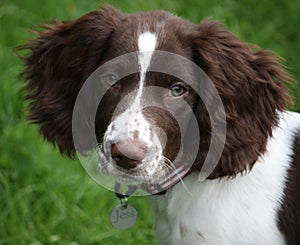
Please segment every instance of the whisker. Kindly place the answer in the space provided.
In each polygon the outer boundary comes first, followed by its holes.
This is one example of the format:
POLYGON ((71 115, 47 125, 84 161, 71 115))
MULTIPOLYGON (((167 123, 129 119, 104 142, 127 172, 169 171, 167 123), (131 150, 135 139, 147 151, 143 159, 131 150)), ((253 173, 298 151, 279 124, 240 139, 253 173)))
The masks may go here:
MULTIPOLYGON (((184 181, 181 176, 177 173, 177 169, 173 162, 169 159, 167 157, 163 156, 162 162, 161 162, 163 167, 165 167, 168 172, 165 174, 170 174, 170 171, 172 171, 172 173, 175 173, 177 178, 179 179, 179 181, 182 185, 185 190, 190 194, 191 194, 190 190, 188 188, 184 182, 184 181)), ((164 176, 167 177, 166 175, 164 176)))
MULTIPOLYGON (((184 189, 190 194, 192 193, 190 191, 184 182, 181 176, 177 173, 177 169, 173 162, 171 160, 164 156, 162 156, 162 158, 160 162, 161 166, 164 170, 158 174, 162 177, 158 178, 161 179, 165 178, 165 179, 169 178, 170 174, 174 173, 178 179, 184 189)), ((100 143, 95 144, 94 149, 91 155, 90 156, 90 160, 93 164, 93 162, 97 162, 102 170, 106 167, 108 163, 108 159, 106 157, 104 152, 103 151, 104 146, 103 143, 98 142, 100 143), (99 159, 101 162, 101 164, 99 164, 99 159)), ((147 169, 140 169, 139 176, 139 177, 143 179, 146 183, 151 184, 155 183, 155 180, 153 180, 153 174, 150 175, 147 169)))
POLYGON ((147 171, 144 169, 143 169, 140 174, 145 180, 147 183, 151 183, 152 181, 151 182, 151 177, 148 172, 149 171, 147 171))

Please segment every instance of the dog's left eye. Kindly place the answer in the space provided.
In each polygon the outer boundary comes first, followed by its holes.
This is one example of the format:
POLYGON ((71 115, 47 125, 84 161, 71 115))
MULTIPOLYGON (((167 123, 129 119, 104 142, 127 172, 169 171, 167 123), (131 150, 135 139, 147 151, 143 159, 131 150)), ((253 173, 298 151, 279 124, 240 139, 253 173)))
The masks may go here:
POLYGON ((113 86, 119 79, 117 75, 113 73, 109 73, 101 77, 101 80, 107 84, 108 85, 113 86))
POLYGON ((178 85, 173 85, 170 89, 169 95, 174 97, 178 97, 182 96, 186 91, 186 88, 182 86, 177 84, 178 85))

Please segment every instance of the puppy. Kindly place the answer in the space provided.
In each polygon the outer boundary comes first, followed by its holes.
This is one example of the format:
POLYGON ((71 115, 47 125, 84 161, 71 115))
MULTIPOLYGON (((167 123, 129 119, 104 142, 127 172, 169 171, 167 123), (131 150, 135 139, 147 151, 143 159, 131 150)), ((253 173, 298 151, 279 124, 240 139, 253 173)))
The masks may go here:
POLYGON ((286 110, 287 104, 291 103, 291 98, 283 83, 293 80, 281 64, 281 58, 273 53, 242 42, 219 23, 206 18, 198 26, 164 11, 143 12, 134 14, 125 14, 111 7, 106 7, 90 13, 74 21, 56 22, 45 26, 36 39, 21 48, 30 50, 30 54, 24 58, 25 66, 22 76, 26 82, 29 104, 29 119, 40 126, 41 132, 47 140, 58 146, 62 153, 73 157, 76 151, 82 153, 96 146, 100 172, 115 177, 119 182, 143 187, 152 194, 162 194, 153 196, 157 235, 161 244, 264 244, 299 244, 300 237, 300 115, 286 110), (85 82, 93 76, 93 86, 84 91, 85 82), (218 146, 210 151, 212 143, 218 146), (85 99, 78 104, 78 97, 85 99), (203 74, 196 71, 202 69, 203 74))

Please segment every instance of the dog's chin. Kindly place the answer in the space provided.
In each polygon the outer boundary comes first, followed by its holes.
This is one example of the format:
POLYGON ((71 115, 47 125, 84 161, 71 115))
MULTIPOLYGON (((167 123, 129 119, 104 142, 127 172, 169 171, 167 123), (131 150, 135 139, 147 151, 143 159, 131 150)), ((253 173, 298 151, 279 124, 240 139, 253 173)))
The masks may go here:
POLYGON ((161 170, 157 170, 151 173, 148 173, 145 169, 143 170, 142 168, 129 170, 121 168, 110 163, 106 162, 106 163, 101 162, 100 161, 99 166, 101 173, 107 176, 111 176, 113 178, 118 182, 123 183, 127 185, 138 185, 136 186, 143 184, 154 184, 158 183, 162 180, 164 175, 161 170))
POLYGON ((144 183, 145 183, 145 179, 141 177, 129 175, 127 174, 123 174, 125 175, 117 175, 115 176, 115 180, 120 183, 126 184, 127 185, 131 185, 138 186, 144 183))
POLYGON ((101 168, 101 171, 104 175, 109 176, 110 176, 116 180, 117 182, 122 183, 128 185, 135 185, 137 186, 143 184, 149 184, 153 182, 154 180, 155 179, 150 177, 152 176, 146 176, 140 172, 138 171, 124 170, 111 166, 108 168, 101 168))

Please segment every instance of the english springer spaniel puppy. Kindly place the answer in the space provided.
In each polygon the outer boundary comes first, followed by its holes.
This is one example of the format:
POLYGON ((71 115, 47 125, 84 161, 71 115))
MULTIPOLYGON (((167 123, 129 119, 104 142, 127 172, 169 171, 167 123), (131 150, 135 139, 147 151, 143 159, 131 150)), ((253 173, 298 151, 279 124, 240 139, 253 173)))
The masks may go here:
MULTIPOLYGON (((152 196, 156 223, 155 227, 160 244, 180 245, 211 244, 265 245, 300 244, 300 115, 286 110, 286 106, 293 101, 283 83, 294 80, 285 70, 280 57, 273 53, 243 42, 217 22, 207 19, 196 25, 164 11, 143 12, 134 14, 125 14, 111 7, 105 7, 73 21, 56 22, 43 26, 43 30, 37 31, 38 37, 22 47, 31 51, 24 59, 25 67, 22 75, 26 82, 29 104, 29 119, 40 125, 41 132, 47 140, 58 146, 62 153, 72 157, 76 150, 80 152, 95 147, 89 140, 89 134, 80 134, 80 146, 75 149, 72 119, 77 98, 85 82, 95 70, 118 57, 136 52, 136 64, 132 65, 127 62, 111 63, 95 76, 105 92, 93 117, 94 129, 98 145, 100 170, 126 183, 153 184, 162 180, 174 166, 175 158, 179 164, 189 162, 192 167, 179 178, 179 183, 175 183, 152 196), (163 60, 154 54, 158 51, 164 51, 184 58, 202 69, 212 83, 222 102, 225 114, 216 108, 211 114, 209 107, 214 105, 215 98, 204 77, 198 77, 194 69, 172 64, 172 60, 163 60), (215 167, 204 179, 198 178, 209 152, 209 148, 213 138, 225 144, 215 167), (179 74, 185 74, 186 80, 149 68, 157 60, 179 74), (221 137, 215 129, 222 120, 226 123, 226 135, 221 137), (124 66, 129 69, 134 66, 139 68, 124 77, 118 73, 124 66), (198 133, 190 124, 193 117, 197 119, 198 133), (197 145, 197 155, 191 158, 191 148, 197 145)), ((101 90, 93 89, 85 96, 92 101, 101 90)), ((88 100, 86 106, 81 110, 88 110, 88 100)))

